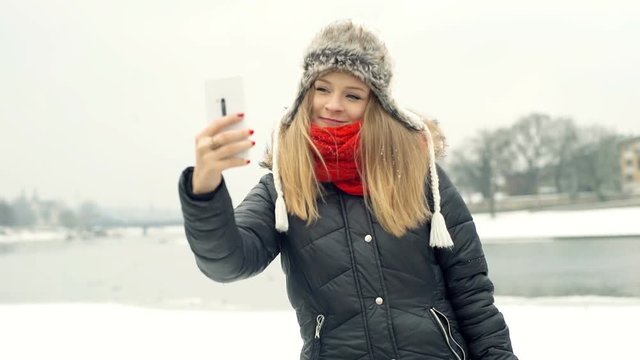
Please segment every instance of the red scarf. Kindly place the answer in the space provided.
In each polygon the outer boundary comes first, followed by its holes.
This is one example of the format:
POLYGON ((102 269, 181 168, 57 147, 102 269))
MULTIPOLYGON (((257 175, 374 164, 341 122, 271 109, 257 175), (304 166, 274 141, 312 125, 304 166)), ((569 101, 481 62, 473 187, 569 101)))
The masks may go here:
POLYGON ((313 124, 311 125, 310 132, 311 139, 319 151, 326 164, 326 169, 320 160, 315 156, 316 160, 314 169, 316 177, 319 182, 332 182, 343 191, 352 195, 364 195, 364 186, 357 168, 360 158, 358 150, 360 138, 360 130, 362 126, 362 120, 337 127, 323 127, 313 124))

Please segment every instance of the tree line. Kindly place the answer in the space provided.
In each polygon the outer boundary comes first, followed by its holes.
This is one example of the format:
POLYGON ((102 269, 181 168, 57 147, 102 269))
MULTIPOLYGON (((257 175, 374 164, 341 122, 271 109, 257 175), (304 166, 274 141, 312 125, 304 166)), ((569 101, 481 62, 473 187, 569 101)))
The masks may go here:
POLYGON ((572 197, 584 192, 594 193, 599 200, 605 200, 608 195, 622 192, 619 142, 626 138, 602 126, 579 127, 571 117, 554 117, 541 113, 532 113, 520 118, 511 126, 489 130, 483 130, 466 140, 452 152, 448 164, 448 168, 458 187, 467 192, 479 193, 488 205, 489 211, 494 214, 496 206, 496 197, 499 193, 507 196, 530 195, 545 193, 567 194, 572 197))
POLYGON ((35 192, 31 197, 27 197, 23 192, 20 196, 12 200, 8 201, 0 197, 0 227, 25 228, 55 228, 62 227, 77 230, 93 230, 111 227, 121 227, 125 226, 144 227, 182 225, 182 218, 180 213, 174 210, 158 209, 152 206, 146 207, 119 207, 113 208, 103 207, 94 201, 87 200, 74 207, 67 205, 64 201, 40 199, 35 192))
POLYGON ((88 201, 83 203, 75 211, 61 202, 55 201, 43 201, 34 196, 30 199, 23 195, 11 201, 0 198, 0 226, 13 227, 56 226, 61 226, 67 228, 87 228, 92 226, 101 225, 107 221, 101 210, 96 203, 88 201))

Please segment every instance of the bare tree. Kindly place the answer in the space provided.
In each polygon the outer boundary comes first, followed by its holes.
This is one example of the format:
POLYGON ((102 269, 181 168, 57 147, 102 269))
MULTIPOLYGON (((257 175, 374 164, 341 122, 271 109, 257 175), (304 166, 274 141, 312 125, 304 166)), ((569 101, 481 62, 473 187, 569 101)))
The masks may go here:
POLYGON ((552 120, 548 115, 539 113, 533 113, 518 120, 509 130, 510 145, 508 149, 512 161, 511 166, 512 176, 520 175, 523 182, 518 188, 514 189, 515 194, 537 194, 540 184, 540 177, 542 170, 548 167, 553 162, 553 133, 552 120))
POLYGON ((74 228, 78 226, 79 225, 79 221, 77 216, 73 211, 69 209, 65 209, 60 213, 59 218, 59 222, 63 227, 70 228, 74 228))
POLYGON ((504 157, 505 152, 503 150, 507 146, 506 137, 507 133, 503 130, 483 130, 474 137, 468 140, 463 147, 459 148, 452 153, 451 171, 459 186, 467 188, 480 193, 488 205, 491 216, 495 215, 496 208, 495 203, 495 196, 497 189, 497 184, 501 175, 505 170, 504 166, 509 162, 504 157))
POLYGON ((13 207, 7 202, 2 199, 0 199, 0 226, 11 226, 15 225, 16 220, 15 219, 15 215, 13 209, 13 207))
POLYGON ((606 200, 607 196, 607 192, 616 192, 620 191, 621 182, 620 179, 620 164, 619 143, 622 137, 602 127, 593 127, 585 129, 580 132, 579 144, 573 157, 573 161, 577 174, 578 186, 580 190, 594 192, 600 200, 606 200))
POLYGON ((553 177, 553 183, 557 192, 560 193, 568 192, 573 193, 577 190, 575 184, 575 175, 571 164, 571 160, 578 146, 578 130, 572 118, 558 118, 553 120, 550 126, 551 131, 550 138, 550 154, 551 158, 550 171, 553 177))
POLYGON ((32 205, 23 194, 13 202, 12 207, 13 214, 14 218, 14 225, 21 227, 29 227, 35 225, 37 222, 37 218, 36 214, 32 205))

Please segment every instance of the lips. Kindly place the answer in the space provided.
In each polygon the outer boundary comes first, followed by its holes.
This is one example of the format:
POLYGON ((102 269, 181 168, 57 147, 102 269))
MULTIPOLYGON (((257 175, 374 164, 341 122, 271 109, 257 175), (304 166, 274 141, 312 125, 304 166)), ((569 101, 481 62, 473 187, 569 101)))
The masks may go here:
POLYGON ((318 117, 319 119, 330 123, 339 124, 343 124, 348 122, 349 121, 344 121, 328 118, 322 117, 318 117))

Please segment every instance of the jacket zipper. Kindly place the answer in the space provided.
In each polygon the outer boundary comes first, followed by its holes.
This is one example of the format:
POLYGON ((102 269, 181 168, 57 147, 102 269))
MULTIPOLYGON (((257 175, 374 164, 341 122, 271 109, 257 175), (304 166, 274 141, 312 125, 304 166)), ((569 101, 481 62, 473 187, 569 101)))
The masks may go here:
POLYGON ((320 341, 322 328, 324 324, 325 319, 325 315, 319 314, 316 319, 316 324, 314 337, 313 342, 312 350, 311 359, 317 359, 319 355, 320 347, 320 341))
POLYGON ((452 352, 458 360, 466 360, 466 355, 462 347, 455 339, 452 334, 450 322, 446 315, 436 309, 433 306, 430 310, 437 322, 444 336, 448 346, 452 352), (459 348, 462 354, 462 359, 454 349, 451 343, 451 341, 459 348), (438 315, 439 315, 446 320, 447 325, 446 329, 444 326, 438 315))

